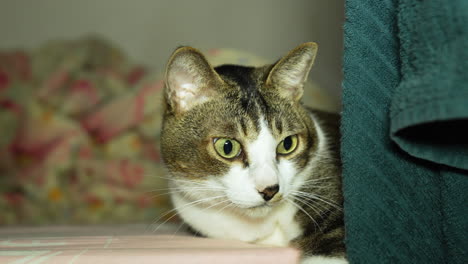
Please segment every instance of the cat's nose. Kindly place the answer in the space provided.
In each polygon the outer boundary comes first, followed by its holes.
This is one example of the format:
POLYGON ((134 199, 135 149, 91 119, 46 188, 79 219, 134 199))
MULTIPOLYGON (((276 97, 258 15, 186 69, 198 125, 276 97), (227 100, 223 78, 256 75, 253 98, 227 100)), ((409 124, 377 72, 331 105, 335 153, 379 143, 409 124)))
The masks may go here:
POLYGON ((261 191, 259 191, 260 195, 262 196, 265 201, 268 201, 272 199, 279 190, 279 185, 277 184, 272 186, 267 187, 261 191))

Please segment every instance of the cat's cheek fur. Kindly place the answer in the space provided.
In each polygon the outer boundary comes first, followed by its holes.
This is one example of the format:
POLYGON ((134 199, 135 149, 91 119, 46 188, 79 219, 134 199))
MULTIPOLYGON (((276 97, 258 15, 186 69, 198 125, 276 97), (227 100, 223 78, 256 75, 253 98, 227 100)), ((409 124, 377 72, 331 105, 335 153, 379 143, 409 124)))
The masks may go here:
POLYGON ((283 195, 287 195, 290 191, 299 190, 300 185, 295 188, 293 184, 296 176, 298 172, 294 163, 288 160, 280 160, 278 164, 278 169, 280 177, 279 176, 280 191, 283 195))
POLYGON ((194 201, 199 201, 203 200, 204 206, 210 206, 219 202, 224 194, 224 186, 218 181, 210 176, 207 176, 205 180, 201 182, 195 181, 192 182, 187 180, 174 180, 170 182, 170 187, 176 192, 181 194, 188 199, 194 201), (210 200, 214 197, 220 197, 217 199, 210 200))

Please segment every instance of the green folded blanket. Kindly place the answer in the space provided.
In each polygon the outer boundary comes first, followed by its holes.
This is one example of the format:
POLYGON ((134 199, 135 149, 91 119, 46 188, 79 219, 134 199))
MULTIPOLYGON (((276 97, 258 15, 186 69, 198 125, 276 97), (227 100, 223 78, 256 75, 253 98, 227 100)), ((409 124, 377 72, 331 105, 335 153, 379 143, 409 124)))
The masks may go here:
POLYGON ((468 263, 468 178, 467 174, 468 166, 468 76, 467 72, 468 66, 468 0, 437 0, 425 1, 399 0, 398 21, 402 80, 396 89, 392 100, 391 111, 391 137, 401 148, 412 156, 447 166, 439 166, 440 210, 442 217, 443 239, 446 259, 453 263, 468 263))
POLYGON ((468 19, 468 0, 439 0, 423 1, 399 0, 398 24, 401 47, 401 65, 402 79, 396 90, 392 101, 391 112, 391 127, 392 137, 402 149, 414 156, 434 162, 468 170, 468 19))
POLYGON ((467 263, 468 257, 468 211, 468 174, 466 170, 466 129, 466 110, 468 103, 466 75, 466 41, 465 28, 460 28, 467 13, 466 4, 461 1, 357 0, 346 0, 346 9, 342 128, 343 185, 345 198, 345 216, 347 252, 351 263, 467 263), (446 135, 443 141, 433 134, 446 135), (442 102, 453 111, 442 108, 442 102), (442 96, 452 101, 439 100, 442 96))

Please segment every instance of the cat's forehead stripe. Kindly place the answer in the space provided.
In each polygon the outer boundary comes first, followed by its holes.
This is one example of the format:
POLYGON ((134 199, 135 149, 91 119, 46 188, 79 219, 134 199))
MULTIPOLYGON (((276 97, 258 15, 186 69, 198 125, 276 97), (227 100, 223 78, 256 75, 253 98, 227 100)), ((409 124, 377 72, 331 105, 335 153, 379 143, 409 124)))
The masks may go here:
POLYGON ((226 80, 226 79, 231 81, 237 84, 241 88, 241 92, 245 94, 250 94, 257 93, 257 82, 252 76, 254 69, 253 67, 247 67, 228 65, 224 65, 214 68, 222 78, 226 80))
POLYGON ((233 98, 240 107, 254 117, 258 118, 261 113, 259 112, 264 112, 268 105, 258 89, 260 85, 261 79, 255 71, 255 67, 249 67, 229 65, 224 65, 214 68, 224 81, 232 85, 231 89, 236 89, 236 96, 233 98))
POLYGON ((248 116, 243 116, 238 119, 237 127, 238 129, 238 134, 240 134, 242 138, 249 138, 251 139, 256 138, 259 132, 258 126, 256 120, 248 116))

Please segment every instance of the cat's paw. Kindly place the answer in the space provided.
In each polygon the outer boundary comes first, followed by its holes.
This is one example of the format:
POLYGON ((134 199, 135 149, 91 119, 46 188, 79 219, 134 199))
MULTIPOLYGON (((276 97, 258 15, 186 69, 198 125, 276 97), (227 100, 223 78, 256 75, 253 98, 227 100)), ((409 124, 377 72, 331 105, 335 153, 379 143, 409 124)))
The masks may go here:
POLYGON ((306 258, 302 259, 301 264, 348 264, 349 262, 344 258, 331 257, 317 256, 313 256, 309 257, 304 257, 306 258))

